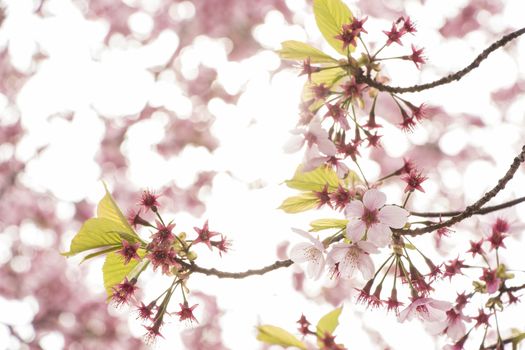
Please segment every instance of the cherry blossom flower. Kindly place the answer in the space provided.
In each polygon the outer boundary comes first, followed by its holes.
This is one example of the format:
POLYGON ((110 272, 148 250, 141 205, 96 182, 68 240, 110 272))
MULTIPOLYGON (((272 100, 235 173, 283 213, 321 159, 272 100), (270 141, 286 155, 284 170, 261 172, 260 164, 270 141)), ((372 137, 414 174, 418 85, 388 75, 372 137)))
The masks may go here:
POLYGON ((466 253, 471 252, 473 257, 477 254, 483 255, 485 253, 482 247, 482 245, 484 241, 482 238, 479 242, 470 241, 471 248, 466 253))
POLYGON ((325 106, 326 106, 328 111, 327 112, 324 116, 325 119, 331 117, 334 121, 334 123, 338 123, 344 130, 349 130, 350 126, 347 119, 346 111, 340 104, 336 103, 334 104, 326 103, 325 106))
POLYGON ((138 208, 140 209, 138 211, 130 210, 127 217, 129 224, 134 228, 138 227, 136 226, 138 225, 149 226, 150 224, 140 216, 142 208, 138 208))
POLYGON ((398 319, 400 323, 406 320, 412 320, 416 316, 425 321, 432 322, 441 321, 445 320, 447 316, 445 312, 453 306, 449 302, 432 299, 432 298, 421 297, 419 298, 413 299, 412 303, 399 313, 398 319))
POLYGON ((402 45, 402 43, 399 39, 404 35, 405 31, 399 31, 394 23, 393 23, 390 31, 383 31, 387 36, 388 37, 386 45, 388 46, 394 42, 399 43, 397 44, 402 45))
POLYGON ((311 61, 310 57, 308 57, 303 61, 302 70, 299 75, 299 76, 303 75, 307 75, 309 81, 311 81, 311 75, 320 71, 321 70, 320 67, 312 67, 311 65, 311 61))
POLYGON ((127 304, 131 299, 138 288, 136 285, 137 280, 132 278, 130 282, 126 277, 123 282, 113 287, 113 293, 111 297, 111 301, 114 302, 117 307, 123 304, 127 304))
POLYGON ((429 178, 421 174, 420 172, 413 171, 401 177, 401 181, 402 179, 407 184, 404 190, 404 192, 408 192, 416 190, 418 190, 422 192, 425 192, 422 186, 421 185, 424 181, 428 179, 429 178))
POLYGON ((308 329, 311 324, 306 318, 303 313, 300 318, 296 323, 299 323, 299 327, 298 328, 299 332, 303 335, 307 335, 311 333, 312 332, 308 329))
POLYGON ((310 149, 314 145, 318 145, 318 150, 326 155, 331 156, 335 155, 337 151, 335 146, 329 138, 328 132, 322 128, 321 123, 317 120, 313 120, 308 126, 306 130, 302 128, 298 128, 291 131, 294 136, 293 136, 284 147, 285 152, 292 153, 297 151, 302 148, 305 142, 310 149))
POLYGON ((424 48, 417 48, 413 45, 411 45, 412 53, 406 57, 414 63, 418 69, 421 69, 421 65, 425 63, 425 58, 423 55, 424 48))
POLYGON ((198 243, 202 243, 206 244, 209 248, 211 251, 212 249, 212 245, 210 239, 215 236, 221 234, 217 232, 210 231, 208 225, 208 221, 206 221, 203 226, 204 227, 200 228, 194 227, 194 230, 197 232, 198 236, 193 242, 194 245, 198 243))
POLYGON ((359 241, 353 244, 342 243, 338 243, 333 246, 327 257, 327 260, 334 264, 338 262, 338 275, 344 279, 350 279, 356 270, 359 270, 365 280, 371 279, 375 271, 375 268, 372 260, 369 254, 376 254, 380 252, 375 245, 369 242, 363 241, 359 241))
POLYGON ((189 306, 187 302, 183 302, 185 304, 179 303, 181 310, 177 312, 175 312, 179 317, 179 321, 189 320, 190 323, 194 321, 197 323, 199 323, 193 314, 193 310, 199 305, 197 304, 196 304, 190 307, 189 306))
POLYGON ((307 239, 310 242, 302 242, 295 245, 291 250, 289 255, 291 260, 296 264, 307 263, 306 270, 307 275, 309 278, 318 279, 323 271, 326 262, 325 260, 324 253, 325 249, 323 245, 319 240, 312 237, 309 233, 299 229, 293 228, 292 230, 296 233, 307 239))
POLYGON ((175 239, 175 237, 172 231, 175 226, 174 222, 167 225, 165 225, 157 220, 156 223, 157 232, 152 235, 151 237, 154 243, 156 244, 161 245, 171 245, 175 239))
POLYGON ((151 319, 153 314, 153 310, 155 306, 155 302, 151 302, 150 304, 146 305, 145 304, 141 302, 140 306, 137 308, 137 312, 138 316, 137 319, 145 320, 149 320, 151 319))
POLYGON ((485 281, 487 289, 487 292, 490 294, 495 293, 499 288, 501 283, 501 279, 499 278, 497 274, 497 270, 492 270, 485 268, 484 267, 482 277, 481 275, 480 280, 485 281))
POLYGON ((386 201, 386 195, 377 189, 369 189, 364 193, 362 201, 354 200, 349 203, 345 209, 346 216, 349 220, 349 224, 347 225, 346 236, 354 242, 360 241, 365 233, 368 240, 379 247, 383 247, 389 243, 392 232, 391 228, 402 228, 406 223, 409 212, 400 207, 389 205, 384 205, 386 201))
POLYGON ((446 320, 429 324, 429 328, 432 333, 436 335, 441 333, 445 334, 453 340, 456 341, 458 340, 466 334, 466 327, 465 322, 469 322, 471 318, 464 315, 461 311, 457 311, 453 308, 446 311, 446 320))
POLYGON ((131 244, 127 241, 126 240, 122 240, 122 247, 120 250, 116 251, 116 253, 122 255, 124 259, 124 264, 127 264, 133 259, 140 261, 140 257, 137 253, 137 251, 141 244, 139 242, 131 244))
POLYGON ((146 191, 143 191, 141 199, 139 203, 141 205, 147 210, 152 209, 154 212, 158 206, 159 207, 160 204, 157 200, 160 196, 149 190, 144 190, 146 191))

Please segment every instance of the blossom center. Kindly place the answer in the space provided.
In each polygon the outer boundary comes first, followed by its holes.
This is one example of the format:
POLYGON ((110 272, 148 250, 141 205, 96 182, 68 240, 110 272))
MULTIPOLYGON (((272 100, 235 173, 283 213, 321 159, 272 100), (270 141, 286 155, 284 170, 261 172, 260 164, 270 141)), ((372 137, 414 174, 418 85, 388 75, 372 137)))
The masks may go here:
POLYGON ((362 216, 361 219, 365 224, 367 228, 375 224, 380 222, 378 216, 378 210, 376 209, 371 210, 367 208, 365 208, 362 216))

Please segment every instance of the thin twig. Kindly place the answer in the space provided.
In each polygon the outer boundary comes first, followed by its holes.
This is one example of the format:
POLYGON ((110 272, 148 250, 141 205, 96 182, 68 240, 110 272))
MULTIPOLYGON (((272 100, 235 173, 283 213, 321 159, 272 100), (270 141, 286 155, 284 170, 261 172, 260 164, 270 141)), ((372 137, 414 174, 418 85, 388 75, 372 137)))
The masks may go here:
POLYGON ((509 169, 503 177, 499 179, 497 185, 487 192, 476 202, 466 208, 463 212, 458 215, 454 216, 447 220, 434 225, 429 226, 422 228, 412 229, 406 230, 396 229, 395 233, 403 235, 407 235, 416 236, 435 231, 442 228, 451 226, 468 218, 475 214, 480 208, 494 197, 502 190, 504 189, 506 185, 512 178, 521 165, 525 160, 525 145, 524 145, 519 155, 515 157, 509 169))
POLYGON ((281 260, 274 263, 265 267, 258 269, 252 269, 241 272, 226 272, 218 270, 214 268, 204 268, 199 266, 195 264, 191 265, 190 269, 191 271, 211 276, 215 276, 221 278, 225 278, 240 279, 251 276, 256 275, 262 275, 277 269, 285 267, 288 267, 293 264, 293 261, 289 259, 285 260, 281 260))
MULTIPOLYGON (((473 213, 473 215, 481 215, 511 207, 520 203, 525 202, 525 196, 497 205, 484 207, 480 209, 473 213)), ((411 216, 426 217, 452 217, 461 214, 463 211, 436 212, 417 212, 411 211, 411 216)))
POLYGON ((492 44, 478 55, 470 64, 461 70, 442 78, 429 83, 428 83, 406 87, 393 86, 385 85, 363 74, 362 72, 356 76, 356 83, 364 83, 381 91, 396 93, 417 92, 433 88, 450 83, 454 81, 459 81, 460 79, 479 66, 481 62, 485 60, 492 52, 505 45, 509 42, 517 38, 521 35, 525 33, 525 28, 522 28, 504 36, 500 39, 492 44))

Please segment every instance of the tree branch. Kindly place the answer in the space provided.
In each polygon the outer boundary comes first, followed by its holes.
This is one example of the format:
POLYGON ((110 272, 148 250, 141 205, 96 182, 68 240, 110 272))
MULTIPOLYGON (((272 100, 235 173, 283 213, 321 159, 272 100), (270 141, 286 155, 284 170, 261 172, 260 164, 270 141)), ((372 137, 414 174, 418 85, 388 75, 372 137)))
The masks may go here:
POLYGON ((293 264, 293 261, 289 259, 285 260, 281 260, 274 263, 265 267, 258 269, 252 269, 241 272, 226 272, 218 270, 214 268, 203 268, 195 264, 189 266, 191 271, 211 276, 215 276, 221 278, 225 278, 240 279, 251 276, 256 275, 262 275, 277 269, 284 267, 288 267, 293 264))
MULTIPOLYGON (((480 209, 473 213, 473 215, 481 215, 511 207, 520 203, 525 202, 525 196, 497 205, 484 207, 480 209)), ((450 217, 458 215, 464 211, 435 212, 417 212, 411 211, 411 216, 426 217, 450 217)))
POLYGON ((471 71, 479 66, 492 52, 505 45, 509 42, 517 38, 521 35, 525 33, 525 28, 520 29, 515 31, 502 37, 502 38, 495 42, 483 51, 467 66, 461 70, 442 78, 429 83, 428 83, 406 87, 392 86, 382 84, 367 76, 362 72, 356 76, 356 81, 359 83, 364 83, 381 91, 384 91, 392 93, 397 93, 416 92, 425 90, 450 83, 454 81, 458 81, 471 71))
POLYGON ((395 233, 403 235, 417 236, 426 233, 432 232, 438 229, 451 226, 475 214, 480 208, 494 197, 501 191, 512 178, 520 166, 525 160, 525 145, 524 145, 519 155, 515 157, 509 169, 503 177, 499 179, 497 185, 487 192, 476 202, 466 208, 463 212, 458 215, 456 215, 447 220, 434 225, 421 228, 405 230, 399 229, 394 230, 395 233))

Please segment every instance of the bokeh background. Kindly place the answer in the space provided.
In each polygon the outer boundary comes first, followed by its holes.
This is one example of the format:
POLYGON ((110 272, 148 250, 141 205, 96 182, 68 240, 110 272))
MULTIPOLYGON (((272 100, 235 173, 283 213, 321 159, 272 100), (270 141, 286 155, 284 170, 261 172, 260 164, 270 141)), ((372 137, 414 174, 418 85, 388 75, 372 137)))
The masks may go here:
MULTIPOLYGON (((287 215, 276 209, 289 192, 281 182, 291 177, 303 154, 285 154, 282 148, 298 120, 298 104, 305 77, 298 77, 298 68, 281 61, 275 51, 283 40, 302 40, 331 51, 317 31, 309 0, 204 0, 194 1, 136 0, 2 0, 0 18, 0 349, 147 349, 141 338, 145 331, 129 308, 115 309, 105 303, 101 271, 102 259, 79 265, 80 259, 60 257, 83 221, 92 216, 103 191, 102 180, 106 181, 123 210, 135 208, 142 189, 149 188, 161 192, 163 215, 174 218, 177 228, 188 232, 208 219, 212 229, 225 233, 233 242, 232 251, 221 258, 203 248, 200 252, 200 265, 231 271, 260 267, 286 256, 287 245, 301 240, 289 230, 292 226, 307 229, 311 220, 336 214, 327 212, 287 215)), ((408 135, 395 127, 398 113, 387 98, 379 100, 378 113, 384 126, 383 148, 364 152, 361 163, 369 179, 376 179, 402 165, 402 157, 411 157, 428 176, 424 194, 418 192, 409 204, 413 210, 454 210, 478 199, 505 171, 525 139, 525 39, 519 39, 493 55, 462 81, 409 97, 413 103, 425 102, 432 106, 432 117, 408 135)), ((188 325, 171 318, 153 349, 259 349, 265 347, 255 340, 255 325, 268 322, 293 331, 302 312, 312 321, 344 302, 345 306, 337 338, 351 349, 441 349, 444 340, 430 336, 418 322, 398 325, 394 316, 354 305, 353 292, 363 281, 305 280, 300 268, 294 267, 243 280, 224 280, 195 274, 190 285, 199 325, 188 325)), ((428 62, 420 72, 409 62, 388 62, 385 69, 395 86, 429 81, 466 66, 475 55, 503 34, 523 26, 523 0, 365 0, 346 2, 357 16, 368 16, 366 41, 375 46, 383 42, 392 21, 407 14, 417 22, 418 33, 402 47, 392 47, 391 54, 409 52, 409 42, 425 47, 428 62)), ((468 241, 486 235, 492 218, 474 218, 456 227, 454 237, 439 242, 428 236, 417 241, 437 262, 456 257, 469 248, 468 241)), ((508 240, 505 262, 514 269, 524 270, 519 228, 508 240)), ((435 297, 448 300, 471 284, 469 275, 442 282, 435 297)), ((143 277, 142 294, 146 300, 157 295, 169 281, 150 272, 143 277)), ((523 195, 524 174, 522 170, 495 201, 501 202, 523 195)), ((518 304, 499 321, 507 327, 524 327, 518 304)), ((401 199, 403 186, 393 181, 384 188, 393 204, 401 199)), ((525 206, 498 213, 519 225, 525 206)))

